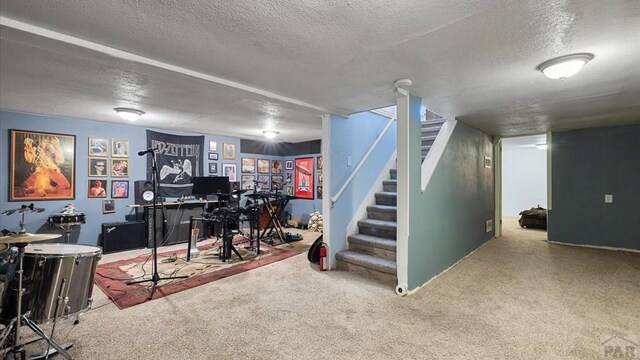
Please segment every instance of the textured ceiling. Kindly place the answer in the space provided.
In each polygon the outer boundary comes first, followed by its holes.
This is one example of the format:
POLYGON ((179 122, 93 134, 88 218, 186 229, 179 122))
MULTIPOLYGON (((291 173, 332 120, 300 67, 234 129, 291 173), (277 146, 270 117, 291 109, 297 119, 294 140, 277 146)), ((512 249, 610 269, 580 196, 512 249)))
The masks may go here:
POLYGON ((3 0, 0 4, 0 46, 0 107, 13 110, 117 122, 111 108, 131 105, 147 112, 145 125, 258 138, 264 128, 274 127, 281 131, 281 141, 300 141, 321 137, 320 115, 325 112, 346 114, 394 104, 393 83, 397 78, 412 78, 412 92, 424 98, 426 107, 447 117, 457 117, 493 134, 511 136, 574 128, 640 122, 640 0, 558 0, 552 1, 442 0, 419 1, 381 0, 335 2, 279 0, 195 1, 59 0, 3 0), (564 81, 547 80, 534 67, 549 58, 573 52, 592 52, 597 56, 581 73, 564 81))

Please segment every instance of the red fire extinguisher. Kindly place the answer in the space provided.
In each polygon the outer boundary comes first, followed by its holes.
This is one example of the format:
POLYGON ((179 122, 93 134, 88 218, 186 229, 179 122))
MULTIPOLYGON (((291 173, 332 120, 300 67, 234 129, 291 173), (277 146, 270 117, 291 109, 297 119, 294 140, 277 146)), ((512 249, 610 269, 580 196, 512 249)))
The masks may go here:
POLYGON ((328 267, 327 262, 327 250, 326 243, 322 242, 319 250, 320 254, 320 261, 319 263, 320 271, 327 271, 328 267))

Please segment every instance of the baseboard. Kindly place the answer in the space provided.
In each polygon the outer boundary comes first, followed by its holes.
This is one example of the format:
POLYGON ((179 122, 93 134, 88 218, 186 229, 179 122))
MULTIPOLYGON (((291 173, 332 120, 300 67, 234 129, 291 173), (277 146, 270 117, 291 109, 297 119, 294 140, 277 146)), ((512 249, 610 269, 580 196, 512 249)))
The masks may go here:
POLYGON ((612 247, 604 246, 599 246, 583 244, 577 244, 560 242, 547 240, 547 242, 559 245, 565 245, 569 246, 582 247, 596 249, 612 251, 624 251, 629 252, 640 253, 640 250, 635 249, 621 248, 612 247))
POLYGON ((367 216, 367 206, 375 204, 375 193, 383 191, 383 180, 388 179, 390 175, 389 172, 393 167, 395 163, 397 154, 397 150, 394 152, 382 171, 380 173, 378 177, 371 187, 368 194, 366 196, 360 206, 354 214, 349 224, 346 229, 346 238, 351 235, 359 232, 357 222, 367 216))
POLYGON ((407 292, 409 293, 406 294, 410 295, 416 292, 448 271, 457 265, 468 257, 472 255, 476 252, 495 239, 497 237, 493 237, 471 252, 462 258, 452 265, 436 275, 420 286, 413 289, 407 292))

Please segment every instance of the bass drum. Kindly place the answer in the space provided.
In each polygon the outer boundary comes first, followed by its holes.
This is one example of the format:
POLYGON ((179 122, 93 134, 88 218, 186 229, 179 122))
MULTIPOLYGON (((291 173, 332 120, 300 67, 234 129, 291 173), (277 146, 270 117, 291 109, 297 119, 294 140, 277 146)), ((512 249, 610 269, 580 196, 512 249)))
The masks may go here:
POLYGON ((26 246, 23 263, 24 275, 30 282, 29 289, 30 295, 25 309, 31 311, 30 319, 37 323, 47 323, 52 321, 56 318, 78 315, 87 311, 91 307, 93 285, 97 264, 103 254, 101 248, 93 246, 69 244, 43 244, 26 246), (61 301, 56 312, 59 295, 67 302, 61 301))

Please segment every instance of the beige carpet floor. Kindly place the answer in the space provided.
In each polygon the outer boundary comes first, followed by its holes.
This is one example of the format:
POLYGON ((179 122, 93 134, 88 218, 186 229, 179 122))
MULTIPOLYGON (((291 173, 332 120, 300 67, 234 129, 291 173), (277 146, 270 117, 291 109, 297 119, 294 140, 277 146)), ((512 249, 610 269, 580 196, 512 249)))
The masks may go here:
POLYGON ((504 236, 493 240, 453 268, 408 297, 398 297, 393 290, 346 272, 319 272, 302 254, 285 260, 124 310, 119 310, 95 287, 95 306, 75 327, 68 322, 58 325, 57 338, 75 343, 70 353, 77 359, 384 359, 398 358, 419 359, 593 359, 604 358, 603 342, 616 335, 640 345, 640 254, 608 251, 549 244, 543 231, 519 229, 513 219, 505 219, 504 236))

